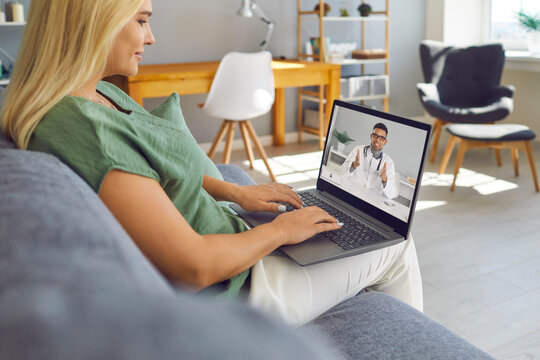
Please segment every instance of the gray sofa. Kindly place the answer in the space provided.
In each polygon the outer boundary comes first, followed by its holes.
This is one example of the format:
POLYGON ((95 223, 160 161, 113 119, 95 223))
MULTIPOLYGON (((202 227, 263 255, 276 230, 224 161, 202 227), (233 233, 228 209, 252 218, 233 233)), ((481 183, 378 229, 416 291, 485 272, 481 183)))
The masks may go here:
MULTIPOLYGON (((166 281, 138 249, 100 200, 82 180, 56 158, 45 154, 14 149, 13 144, 0 136, 0 359, 335 359, 483 359, 489 356, 412 308, 388 296, 378 293, 364 293, 336 307, 302 328, 292 330, 249 308, 243 302, 186 293, 166 281)), ((236 167, 223 167, 222 172, 228 180, 244 183, 252 180, 236 167)))

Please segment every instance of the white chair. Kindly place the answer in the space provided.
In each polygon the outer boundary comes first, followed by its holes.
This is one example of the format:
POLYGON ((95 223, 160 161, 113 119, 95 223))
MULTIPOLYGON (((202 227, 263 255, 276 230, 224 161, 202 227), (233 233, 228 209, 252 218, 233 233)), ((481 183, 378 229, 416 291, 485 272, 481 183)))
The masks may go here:
POLYGON ((266 154, 249 119, 260 116, 270 111, 275 99, 275 95, 273 71, 271 67, 272 55, 267 51, 253 53, 246 53, 232 52, 225 55, 220 63, 207 98, 202 108, 207 114, 224 120, 207 155, 212 158, 219 144, 227 131, 227 137, 222 162, 226 164, 229 163, 236 122, 238 122, 248 158, 252 169, 254 158, 250 137, 267 168, 272 181, 277 181, 269 165, 266 154))

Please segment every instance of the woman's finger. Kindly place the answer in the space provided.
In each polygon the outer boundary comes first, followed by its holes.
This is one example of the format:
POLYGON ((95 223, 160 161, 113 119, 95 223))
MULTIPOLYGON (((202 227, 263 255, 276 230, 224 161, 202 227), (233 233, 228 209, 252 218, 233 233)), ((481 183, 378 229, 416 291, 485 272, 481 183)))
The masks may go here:
POLYGON ((297 193, 290 189, 288 186, 285 185, 276 189, 280 195, 280 199, 276 201, 278 201, 285 202, 296 208, 301 208, 305 205, 304 204, 302 200, 297 193))
POLYGON ((316 225, 316 229, 317 233, 321 233, 322 232, 338 230, 344 224, 337 222, 321 222, 323 223, 319 223, 316 225))

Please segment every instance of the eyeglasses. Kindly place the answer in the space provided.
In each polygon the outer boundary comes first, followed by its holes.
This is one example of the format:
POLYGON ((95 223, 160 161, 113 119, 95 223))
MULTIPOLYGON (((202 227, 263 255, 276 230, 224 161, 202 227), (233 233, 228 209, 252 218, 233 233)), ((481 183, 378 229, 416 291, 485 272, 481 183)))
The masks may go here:
POLYGON ((373 133, 370 135, 373 140, 377 140, 384 141, 386 140, 386 137, 384 136, 379 135, 375 133, 373 133))

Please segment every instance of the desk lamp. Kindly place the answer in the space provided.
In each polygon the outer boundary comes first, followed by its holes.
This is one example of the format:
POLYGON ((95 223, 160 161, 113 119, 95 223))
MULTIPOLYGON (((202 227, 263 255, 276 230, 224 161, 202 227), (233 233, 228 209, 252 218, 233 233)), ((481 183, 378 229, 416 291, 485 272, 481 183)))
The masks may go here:
POLYGON ((254 12, 258 18, 266 24, 267 28, 267 32, 264 40, 260 44, 261 50, 265 50, 269 40, 272 34, 275 24, 274 22, 269 20, 261 9, 257 5, 254 0, 242 0, 241 8, 237 11, 237 15, 245 17, 253 17, 254 12))

